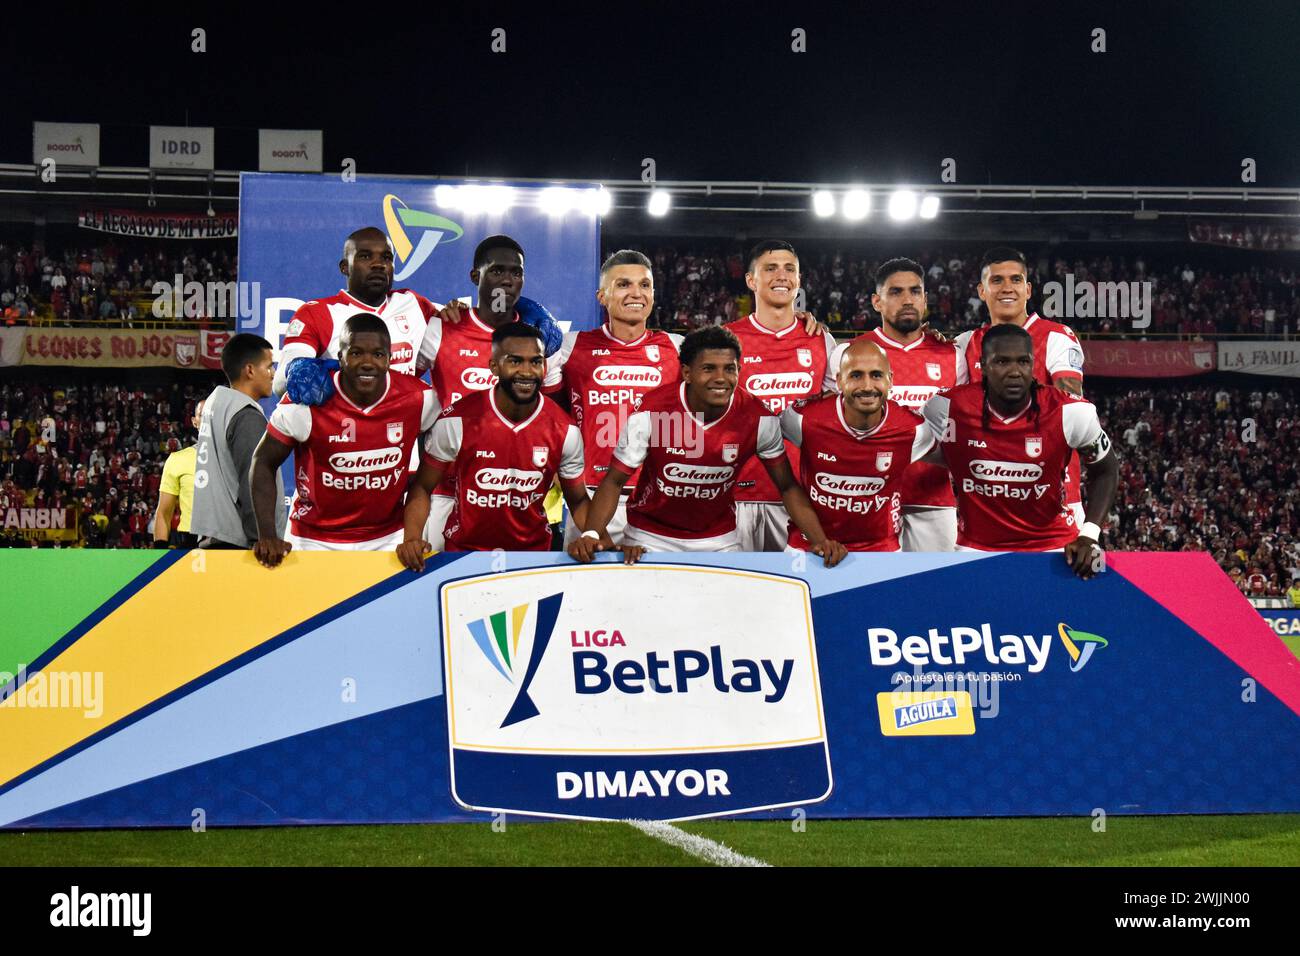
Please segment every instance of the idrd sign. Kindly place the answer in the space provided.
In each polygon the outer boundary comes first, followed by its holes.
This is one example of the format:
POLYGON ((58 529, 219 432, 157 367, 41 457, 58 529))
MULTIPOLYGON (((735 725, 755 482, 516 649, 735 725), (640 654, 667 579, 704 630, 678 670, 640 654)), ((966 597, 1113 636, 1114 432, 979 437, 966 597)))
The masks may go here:
POLYGON ((599 564, 585 567, 522 570, 448 582, 441 591, 453 797, 469 809, 590 819, 687 819, 816 802, 830 795, 831 781, 808 592, 804 582, 780 576, 713 567, 599 564))

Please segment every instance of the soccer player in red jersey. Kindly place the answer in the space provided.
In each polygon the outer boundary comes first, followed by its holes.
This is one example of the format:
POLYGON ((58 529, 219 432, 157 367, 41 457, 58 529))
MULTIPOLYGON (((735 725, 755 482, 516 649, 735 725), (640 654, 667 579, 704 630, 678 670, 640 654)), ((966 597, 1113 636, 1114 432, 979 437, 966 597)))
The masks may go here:
POLYGON ((420 434, 431 426, 439 413, 436 398, 429 386, 410 375, 392 373, 387 366, 390 342, 386 322, 373 314, 359 313, 344 322, 333 396, 318 406, 295 404, 286 396, 273 412, 266 432, 253 455, 251 487, 259 538, 254 548, 257 559, 267 567, 276 567, 292 547, 308 550, 387 550, 402 542, 403 506, 408 478, 408 463, 420 434), (286 541, 275 537, 276 473, 292 451, 295 455, 296 489, 290 512, 290 528, 286 541))
POLYGON ((957 501, 958 525, 957 550, 1004 551, 1046 551, 1063 549, 1068 563, 1080 577, 1089 578, 1100 539, 1100 526, 1114 499, 1118 476, 1117 457, 1091 403, 1035 381, 1033 340, 1027 331, 1012 323, 991 328, 982 338, 981 362, 984 374, 981 383, 960 385, 937 393, 924 407, 924 416, 939 444, 932 460, 943 460, 952 474, 957 501), (1086 464, 1088 503, 1085 523, 1080 527, 1065 501, 1066 474, 1069 458, 1076 450, 1086 464))
MULTIPOLYGON (((888 357, 892 381, 889 399, 917 413, 939 389, 967 381, 964 355, 952 343, 925 331, 926 303, 923 268, 911 259, 899 258, 886 261, 877 270, 872 305, 882 316, 882 326, 857 338, 853 342, 869 341, 879 346, 888 357)), ((956 510, 948 472, 942 467, 919 461, 904 473, 901 495, 901 549, 905 551, 952 551, 956 540, 956 510)), ((840 345, 833 360, 833 367, 846 346, 840 345)))
POLYGON ((514 550, 549 550, 552 538, 542 502, 557 473, 566 502, 581 525, 589 502, 583 482, 584 461, 581 433, 564 410, 540 393, 546 366, 541 336, 534 327, 519 322, 503 326, 493 331, 490 370, 497 380, 493 389, 474 392, 446 408, 424 440, 422 462, 412 482, 405 513, 405 541, 396 550, 404 566, 422 571, 429 542, 422 537, 429 510, 429 493, 448 472, 454 474, 456 495, 445 533, 447 551, 514 550))
POLYGON ((440 308, 418 293, 408 289, 393 289, 393 250, 385 233, 376 227, 364 227, 352 233, 345 241, 338 270, 347 278, 347 287, 335 295, 306 302, 295 313, 286 331, 273 388, 277 395, 285 394, 289 364, 300 358, 330 357, 338 354, 343 325, 354 313, 367 312, 377 315, 387 327, 391 343, 389 370, 398 373, 415 374, 417 354, 429 320, 440 308))
MULTIPOLYGON (((585 480, 589 492, 594 493, 610 467, 610 461, 627 418, 638 409, 645 395, 661 385, 679 381, 678 351, 682 336, 646 328, 654 306, 653 265, 643 253, 625 248, 608 256, 601 268, 597 299, 609 317, 598 329, 567 333, 560 350, 548 362, 544 391, 568 407, 581 430, 587 458, 585 480)), ((613 541, 620 541, 626 520, 625 507, 627 498, 636 488, 635 474, 627 482, 607 530, 613 541)), ((575 521, 567 522, 564 541, 566 549, 580 533, 575 521)))
POLYGON ((606 474, 593 500, 586 531, 567 549, 575 559, 589 563, 597 552, 614 546, 606 530, 625 482, 640 467, 641 480, 627 505, 627 522, 621 545, 630 564, 644 551, 704 552, 741 550, 736 524, 734 492, 737 476, 752 457, 760 458, 782 496, 792 520, 808 540, 808 549, 823 557, 828 568, 840 562, 846 553, 842 545, 826 536, 806 494, 795 480, 786 457, 778 419, 760 402, 737 386, 741 353, 739 340, 724 328, 706 327, 684 337, 680 354, 682 381, 666 384, 645 397, 638 411, 629 417, 606 474))
MULTIPOLYGON (((806 490, 825 532, 851 551, 899 551, 902 498, 913 465, 935 445, 925 421, 913 411, 891 400, 891 371, 885 350, 861 336, 843 351, 837 381, 840 392, 792 404, 780 415, 784 438, 800 449, 800 483, 806 490)), ((789 549, 805 550, 809 544, 797 527, 789 528, 789 549)))
MULTIPOLYGON (((792 401, 812 397, 834 388, 835 376, 830 360, 836 344, 828 332, 795 308, 801 281, 797 254, 789 243, 771 240, 758 243, 750 252, 745 280, 755 297, 755 312, 724 326, 738 337, 743 350, 739 386, 762 402, 776 416, 792 401)), ((759 459, 751 460, 742 470, 736 484, 736 516, 742 551, 780 551, 786 546, 789 517, 782 503, 782 496, 759 459)))
MULTIPOLYGON (((989 310, 991 323, 961 334, 956 341, 958 349, 962 351, 969 378, 958 380, 977 383, 982 379, 981 358, 983 337, 991 328, 1001 324, 1015 324, 1029 332, 1034 345, 1034 372, 1036 380, 1044 386, 1054 386, 1075 397, 1083 394, 1083 352, 1075 333, 1067 326, 1028 312, 1028 303, 1032 293, 1025 256, 1019 251, 1005 246, 986 251, 981 263, 981 281, 976 291, 989 310)), ((1080 471, 1078 457, 1072 456, 1067 477, 1067 502, 1078 524, 1084 520, 1080 496, 1080 471)))

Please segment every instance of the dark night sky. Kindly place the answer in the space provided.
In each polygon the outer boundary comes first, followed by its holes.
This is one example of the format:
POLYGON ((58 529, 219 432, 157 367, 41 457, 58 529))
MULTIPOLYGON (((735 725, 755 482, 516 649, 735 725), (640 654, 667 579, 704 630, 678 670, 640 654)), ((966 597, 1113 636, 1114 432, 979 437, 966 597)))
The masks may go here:
POLYGON ((30 162, 31 120, 101 122, 104 164, 145 165, 150 123, 217 126, 217 166, 253 168, 258 126, 325 129, 326 170, 353 156, 360 172, 637 178, 642 157, 655 157, 660 179, 867 180, 936 182, 942 158, 955 157, 959 182, 1202 185, 1238 185, 1242 157, 1256 158, 1260 186, 1300 186, 1300 4, 1224 3, 952 4, 646 4, 642 13, 614 1, 600 7, 475 5, 469 10, 365 3, 343 13, 334 5, 268 15, 245 3, 199 12, 130 13, 116 6, 8 31, 2 39, 6 105, 0 116, 0 161, 30 162), (189 30, 198 25, 208 30, 208 53, 191 54, 189 30), (489 52, 489 31, 506 28, 508 53, 489 52), (1106 28, 1108 53, 1090 53, 1090 30, 1106 28), (808 53, 790 53, 792 28, 807 30, 808 53))

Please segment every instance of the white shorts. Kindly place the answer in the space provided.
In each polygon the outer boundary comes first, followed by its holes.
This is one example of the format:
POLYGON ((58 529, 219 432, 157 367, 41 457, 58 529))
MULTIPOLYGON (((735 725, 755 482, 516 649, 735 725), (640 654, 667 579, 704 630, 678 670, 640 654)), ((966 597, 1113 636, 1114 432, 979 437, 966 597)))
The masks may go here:
MULTIPOLYGON (((629 496, 621 496, 613 516, 607 526, 607 531, 612 541, 616 544, 620 544, 626 523, 626 503, 629 496)), ((580 533, 570 511, 566 519, 563 541, 563 547, 566 551, 580 533)))
POLYGON ((333 542, 301 537, 291 532, 286 533, 285 540, 292 544, 294 550, 311 551, 395 551, 404 541, 404 530, 399 529, 391 534, 378 538, 357 542, 333 542))
POLYGON ((782 552, 787 545, 789 517, 783 503, 738 501, 736 505, 737 530, 742 550, 752 552, 782 552))
POLYGON ((904 509, 901 514, 902 524, 900 539, 901 550, 907 552, 950 552, 954 550, 957 532, 956 509, 944 507, 904 509))
POLYGON ((449 496, 433 495, 431 499, 429 516, 424 529, 424 537, 434 551, 440 552, 446 550, 444 535, 445 526, 454 504, 455 499, 449 496))
POLYGON ((623 532, 621 544, 625 546, 640 546, 651 552, 705 553, 714 552, 742 552, 738 534, 734 531, 724 535, 705 538, 689 539, 670 537, 641 530, 628 525, 623 532))

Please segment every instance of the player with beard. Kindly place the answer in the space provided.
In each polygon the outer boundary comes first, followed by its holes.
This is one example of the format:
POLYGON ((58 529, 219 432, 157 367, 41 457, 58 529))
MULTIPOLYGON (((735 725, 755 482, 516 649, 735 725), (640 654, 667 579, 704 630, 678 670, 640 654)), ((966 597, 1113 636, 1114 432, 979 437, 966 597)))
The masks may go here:
MULTIPOLYGON (((849 551, 898 551, 903 494, 913 465, 933 447, 935 441, 922 417, 890 399, 892 378, 886 350, 862 336, 843 350, 837 380, 839 392, 792 404, 780 415, 784 438, 800 449, 800 480, 827 535, 842 543, 849 551)), ((789 549, 805 550, 808 543, 797 527, 789 528, 789 549)))
MULTIPOLYGON (((769 240, 756 244, 749 254, 745 282, 756 298, 754 313, 723 326, 739 338, 743 351, 739 386, 763 402, 771 413, 778 416, 792 401, 809 398, 834 388, 835 377, 831 359, 836 346, 833 337, 811 317, 796 310, 801 278, 798 255, 788 242, 769 240)), ((780 551, 786 546, 789 517, 782 503, 782 496, 758 460, 751 460, 738 478, 736 488, 736 514, 743 551, 780 551)), ((797 475, 798 459, 790 448, 792 467, 797 475)))
POLYGON ((439 410, 431 387, 412 376, 390 372, 388 327, 379 316, 360 312, 344 322, 332 396, 318 406, 297 405, 286 396, 273 412, 265 434, 253 454, 250 489, 259 533, 254 555, 267 567, 275 567, 293 547, 308 550, 387 550, 401 543, 403 511, 411 455, 421 433, 433 425, 439 410), (290 511, 290 531, 282 541, 273 532, 278 505, 275 477, 291 452, 295 455, 296 488, 290 511))
MULTIPOLYGON (((964 354, 951 343, 925 330, 926 300, 923 269, 918 262, 905 258, 887 260, 877 269, 872 304, 882 317, 882 325, 852 341, 875 343, 887 354, 893 381, 889 399, 917 413, 939 389, 967 381, 964 354)), ((901 484, 901 548, 905 551, 952 551, 956 540, 955 501, 946 469, 920 461, 906 471, 901 484)), ((838 368, 838 358, 847 346, 840 346, 831 367, 838 368)))
POLYGON ((491 337, 492 352, 489 367, 496 383, 489 390, 477 390, 447 407, 424 439, 422 461, 411 485, 405 511, 405 536, 396 553, 406 568, 420 572, 431 544, 422 535, 429 514, 429 494, 448 473, 454 475, 455 496, 445 533, 447 551, 516 550, 549 550, 552 536, 542 502, 557 474, 566 502, 580 525, 585 519, 589 502, 583 481, 584 461, 581 433, 563 409, 541 394, 546 365, 540 335, 533 327, 517 322, 498 327, 491 337))
MULTIPOLYGON (((602 264, 597 299, 607 314, 607 321, 596 329, 568 333, 559 352, 548 362, 545 391, 570 410, 582 432, 587 461, 585 480, 590 493, 594 493, 610 467, 610 460, 622 429, 630 415, 638 409, 644 396, 665 382, 678 382, 680 336, 646 328, 654 307, 653 265, 643 253, 625 248, 612 253, 602 264)), ((635 473, 622 488, 622 496, 606 530, 614 541, 620 541, 626 520, 625 504, 636 485, 635 473)), ((565 528, 564 545, 566 549, 581 531, 572 519, 565 528)))
POLYGON ((927 402, 923 413, 938 444, 927 460, 942 460, 951 472, 957 501, 958 527, 957 550, 1000 551, 1064 551, 1067 562, 1080 577, 1090 578, 1100 539, 1100 527, 1114 499, 1119 473, 1117 457, 1091 403, 1056 388, 1041 386, 1034 373, 1034 341, 1028 332, 1012 322, 990 328, 982 337, 982 382, 942 390, 927 402), (1088 503, 1085 523, 1080 527, 1065 500, 1067 466, 1075 450, 1086 464, 1088 503))
POLYGON ((617 507, 623 484, 640 468, 640 483, 627 505, 627 522, 622 541, 626 562, 633 563, 645 551, 698 552, 739 551, 734 495, 737 476, 751 458, 758 457, 777 487, 793 521, 807 540, 809 550, 823 557, 827 568, 839 563, 846 553, 844 546, 826 536, 806 494, 795 480, 786 457, 779 422, 759 401, 738 387, 741 346, 736 336, 722 327, 706 327, 684 337, 680 353, 682 381, 665 384, 645 397, 638 411, 630 416, 592 504, 587 529, 567 550, 577 560, 590 563, 596 552, 614 547, 606 528, 617 507))
MULTIPOLYGON (((962 353, 970 382, 978 383, 982 379, 981 357, 983 336, 996 325, 1011 324, 1022 328, 1029 333, 1034 344, 1034 372, 1036 380, 1044 386, 1054 386, 1072 396, 1083 396, 1083 352, 1075 333, 1067 326, 1028 312, 1028 304, 1032 293, 1026 259, 1020 251, 1003 246, 987 251, 981 260, 981 280, 976 291, 989 310, 990 323, 957 336, 956 345, 962 353)), ((1071 458, 1067 479, 1067 502, 1079 525, 1085 520, 1080 497, 1080 468, 1077 454, 1071 458)))

